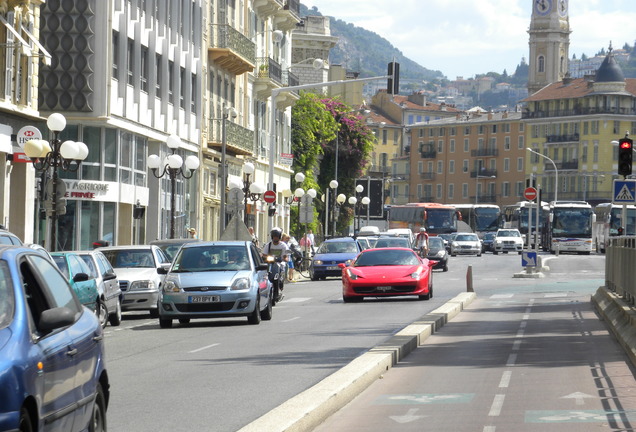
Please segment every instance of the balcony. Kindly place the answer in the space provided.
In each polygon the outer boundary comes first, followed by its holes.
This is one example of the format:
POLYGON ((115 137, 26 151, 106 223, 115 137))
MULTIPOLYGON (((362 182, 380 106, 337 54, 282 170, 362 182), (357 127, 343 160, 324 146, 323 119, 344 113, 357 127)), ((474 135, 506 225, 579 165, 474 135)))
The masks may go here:
POLYGON ((424 172, 420 173, 420 179, 425 180, 435 180, 436 178, 436 173, 430 172, 424 172))
POLYGON ((496 195, 492 195, 486 194, 484 195, 480 194, 480 195, 476 197, 471 195, 471 199, 473 202, 485 204, 494 204, 498 201, 496 195))
POLYGON ((420 154, 422 159, 435 159, 437 154, 438 153, 434 150, 431 150, 427 151, 421 151, 420 154))
POLYGON ((544 118, 576 116, 594 114, 605 114, 628 115, 636 115, 636 109, 630 108, 606 107, 590 107, 586 108, 578 108, 566 110, 546 110, 526 111, 522 113, 522 119, 544 118))
MULTIPOLYGON (((578 160, 573 160, 569 161, 556 162, 556 160, 555 163, 557 170, 578 170, 578 166, 579 166, 578 160)), ((552 165, 552 163, 547 162, 544 166, 544 171, 554 171, 554 165, 552 165)))
POLYGON ((420 196, 418 199, 419 202, 435 202, 435 198, 431 195, 432 196, 425 195, 427 196, 420 196))
POLYGON ((258 99, 265 99, 270 96, 272 89, 279 88, 283 85, 282 73, 282 69, 280 64, 271 58, 267 57, 260 57, 256 59, 255 80, 254 87, 257 93, 258 99))
POLYGON ((385 165, 375 165, 375 164, 370 166, 368 170, 369 172, 387 174, 390 172, 390 167, 385 165))
POLYGON ((471 156, 474 157, 497 157, 498 155, 498 149, 492 148, 487 148, 483 149, 471 150, 471 156))
POLYGON ((282 0, 254 0, 253 7, 255 12, 262 18, 266 18, 270 16, 275 14, 276 12, 284 7, 282 0))
MULTIPOLYGON (((226 151, 231 154, 250 156, 254 154, 254 131, 247 129, 232 121, 226 120, 226 151)), ((222 119, 212 119, 209 121, 208 142, 208 148, 222 149, 222 119)))
POLYGON ((546 143, 550 144, 551 143, 569 143, 578 142, 579 140, 579 135, 577 132, 576 134, 556 135, 548 135, 544 138, 546 138, 546 143))
POLYGON ((298 23, 300 23, 300 0, 286 0, 283 8, 278 10, 275 14, 274 22, 276 27, 280 29, 285 31, 289 31, 295 29, 298 23))
POLYGON ((497 175, 497 170, 495 169, 482 169, 478 171, 471 171, 470 176, 471 178, 475 178, 480 177, 480 178, 487 177, 496 177, 497 175))
POLYGON ((210 59, 226 70, 236 75, 240 75, 244 73, 253 71, 255 66, 255 57, 256 45, 248 38, 232 27, 225 24, 212 24, 210 27, 210 44, 208 48, 210 59))

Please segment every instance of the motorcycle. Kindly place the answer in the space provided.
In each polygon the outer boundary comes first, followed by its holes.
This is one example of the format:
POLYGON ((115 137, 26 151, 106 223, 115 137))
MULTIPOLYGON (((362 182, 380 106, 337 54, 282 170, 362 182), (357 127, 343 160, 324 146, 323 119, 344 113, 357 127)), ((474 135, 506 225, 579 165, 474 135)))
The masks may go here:
POLYGON ((273 293, 272 306, 274 306, 283 299, 283 293, 282 293, 287 272, 286 265, 282 258, 270 255, 267 255, 266 260, 268 264, 268 277, 273 286, 273 293))

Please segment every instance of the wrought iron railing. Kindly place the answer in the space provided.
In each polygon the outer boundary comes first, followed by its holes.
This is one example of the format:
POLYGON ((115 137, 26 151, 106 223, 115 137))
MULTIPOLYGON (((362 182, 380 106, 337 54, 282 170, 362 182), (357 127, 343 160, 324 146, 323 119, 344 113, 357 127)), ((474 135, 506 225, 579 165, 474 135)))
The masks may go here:
MULTIPOLYGON (((243 127, 238 124, 228 120, 226 120, 226 144, 235 147, 242 149, 251 153, 254 153, 254 131, 243 127)), ((222 144, 222 127, 223 119, 211 119, 209 122, 209 131, 208 140, 218 144, 222 144)))
POLYGON ((246 60, 253 64, 255 63, 256 55, 256 46, 254 42, 234 28, 226 24, 212 24, 210 33, 211 37, 211 47, 220 48, 226 48, 235 52, 246 60))

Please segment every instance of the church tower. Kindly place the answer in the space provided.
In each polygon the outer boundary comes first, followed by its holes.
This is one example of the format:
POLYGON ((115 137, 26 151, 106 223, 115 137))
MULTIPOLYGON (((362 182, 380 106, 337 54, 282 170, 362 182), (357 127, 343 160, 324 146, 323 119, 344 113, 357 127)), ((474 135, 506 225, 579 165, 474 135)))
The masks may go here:
POLYGON ((569 36, 571 32, 569 22, 568 0, 532 0, 533 6, 530 27, 528 31, 530 36, 529 41, 529 69, 528 90, 530 95, 551 83, 561 81, 568 71, 569 47, 569 36))

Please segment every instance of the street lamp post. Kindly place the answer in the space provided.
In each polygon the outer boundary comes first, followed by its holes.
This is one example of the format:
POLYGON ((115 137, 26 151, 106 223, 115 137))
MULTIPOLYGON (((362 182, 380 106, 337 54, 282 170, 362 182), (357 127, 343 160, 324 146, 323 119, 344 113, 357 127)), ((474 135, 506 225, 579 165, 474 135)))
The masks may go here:
POLYGON ((243 166, 243 171, 245 175, 243 190, 244 196, 244 222, 247 227, 249 224, 248 218, 249 214, 247 204, 249 198, 253 202, 257 202, 265 191, 265 187, 256 182, 250 182, 250 177, 255 171, 254 163, 248 162, 243 166))
POLYGON ((354 234, 355 236, 356 220, 356 208, 358 201, 357 197, 353 196, 352 196, 348 198, 348 201, 351 206, 352 206, 353 210, 353 227, 354 234))
MULTIPOLYGON (((369 223, 369 210, 370 198, 366 196, 362 198, 361 203, 364 206, 366 206, 367 212, 367 226, 369 223)), ((358 231, 360 228, 360 214, 359 212, 358 219, 358 231)))
POLYGON ((528 147, 527 146, 527 150, 533 153, 546 159, 551 162, 554 168, 555 172, 555 184, 554 201, 557 202, 558 200, 558 190, 559 186, 558 179, 558 171, 555 163, 551 158, 528 147))
POLYGON ((227 139, 226 122, 230 116, 233 120, 239 115, 234 107, 227 107, 223 109, 222 128, 222 153, 221 157, 220 184, 220 189, 221 201, 220 206, 219 237, 223 234, 226 224, 226 199, 227 177, 227 168, 226 155, 227 139))
MULTIPOLYGON (((337 180, 331 180, 329 184, 329 186, 332 190, 333 199, 334 203, 334 207, 332 210, 332 236, 335 236, 336 229, 337 215, 335 209, 336 205, 336 197, 337 199, 336 193, 338 185, 338 184, 337 180)), ((326 206, 328 209, 329 204, 327 201, 326 206)))
POLYGON ((50 214, 51 222, 49 250, 57 251, 57 224, 58 216, 66 213, 65 200, 63 191, 65 187, 58 177, 58 169, 71 172, 76 172, 88 154, 88 148, 84 143, 67 140, 63 142, 59 139, 59 135, 66 125, 66 119, 62 114, 54 113, 47 118, 47 126, 53 134, 50 144, 47 140, 30 140, 25 143, 25 154, 32 159, 34 168, 38 171, 42 171, 52 168, 51 199, 51 209, 50 214))
POLYGON ((200 162, 197 156, 191 155, 186 157, 185 162, 180 155, 175 153, 181 146, 181 140, 178 135, 174 134, 168 137, 166 141, 167 146, 172 152, 163 162, 163 167, 161 159, 158 155, 154 154, 149 155, 147 159, 147 164, 156 178, 160 179, 167 175, 169 176, 170 182, 170 239, 175 238, 175 211, 176 179, 180 174, 184 179, 189 179, 193 176, 194 172, 199 166, 200 162), (183 167, 185 163, 185 169, 183 167))

